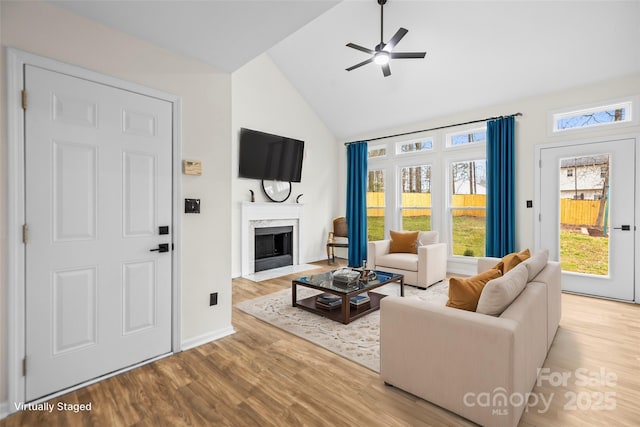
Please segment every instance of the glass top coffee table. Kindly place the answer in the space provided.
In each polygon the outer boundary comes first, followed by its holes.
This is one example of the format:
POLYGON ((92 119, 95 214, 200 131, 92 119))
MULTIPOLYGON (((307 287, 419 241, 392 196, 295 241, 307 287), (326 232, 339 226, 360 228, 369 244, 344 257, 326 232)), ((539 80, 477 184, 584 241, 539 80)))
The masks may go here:
POLYGON ((297 307, 342 323, 347 324, 354 320, 379 309, 381 299, 387 295, 370 291, 393 282, 400 282, 400 295, 404 296, 404 275, 372 270, 376 277, 365 282, 359 280, 349 285, 343 285, 333 280, 333 271, 302 277, 292 281, 292 306, 297 307), (319 290, 326 294, 334 295, 340 298, 340 303, 331 308, 322 307, 317 302, 318 294, 298 301, 297 296, 297 286, 319 290), (361 294, 367 294, 370 299, 368 303, 356 306, 351 304, 351 298, 361 294))

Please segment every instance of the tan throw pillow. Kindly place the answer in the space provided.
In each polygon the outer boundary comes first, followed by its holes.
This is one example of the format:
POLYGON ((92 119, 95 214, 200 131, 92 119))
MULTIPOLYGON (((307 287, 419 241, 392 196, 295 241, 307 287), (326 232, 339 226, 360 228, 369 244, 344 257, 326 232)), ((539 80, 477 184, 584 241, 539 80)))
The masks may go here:
POLYGON ((504 264, 504 268, 502 271, 503 274, 507 274, 506 273, 531 256, 528 248, 518 253, 514 252, 506 255, 501 259, 504 264))
POLYGON ((504 263, 502 260, 495 265, 491 268, 494 269, 499 270, 502 274, 504 271, 504 263))
POLYGON ((390 235, 391 236, 389 253, 417 253, 417 242, 419 231, 410 232, 406 232, 390 231, 390 235))
POLYGON ((475 311, 481 294, 483 289, 488 282, 501 276, 500 270, 490 269, 475 276, 467 278, 461 278, 453 277, 449 279, 449 298, 445 306, 471 311, 475 311))
POLYGON ((484 286, 477 304, 476 312, 495 316, 499 316, 518 296, 524 289, 527 283, 528 271, 526 265, 518 265, 503 276, 490 281, 484 286))

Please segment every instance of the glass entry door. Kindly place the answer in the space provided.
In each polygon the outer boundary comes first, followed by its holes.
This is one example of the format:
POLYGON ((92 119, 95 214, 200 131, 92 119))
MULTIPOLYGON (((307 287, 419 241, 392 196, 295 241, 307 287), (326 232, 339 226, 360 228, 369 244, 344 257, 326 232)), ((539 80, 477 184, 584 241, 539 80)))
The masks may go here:
POLYGON ((560 261, 563 273, 562 288, 567 291, 624 300, 634 300, 635 182, 635 144, 632 139, 580 144, 541 149, 540 199, 540 242, 543 249, 549 249, 550 258, 560 261))

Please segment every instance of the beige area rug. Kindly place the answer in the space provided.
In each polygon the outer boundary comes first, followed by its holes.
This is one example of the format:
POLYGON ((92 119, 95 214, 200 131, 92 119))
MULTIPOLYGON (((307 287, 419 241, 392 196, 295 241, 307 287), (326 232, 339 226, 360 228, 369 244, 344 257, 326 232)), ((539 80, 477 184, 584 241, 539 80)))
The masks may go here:
MULTIPOLYGON (((296 307, 291 306, 291 288, 236 304, 237 308, 257 318, 327 349, 341 356, 356 362, 376 372, 380 370, 380 354, 379 341, 380 311, 373 312, 346 325, 328 319, 296 307)), ((448 280, 431 286, 427 291, 405 285, 405 297, 442 305, 446 303, 448 296, 448 280)), ((399 295, 399 284, 393 283, 377 289, 375 292, 391 295, 399 295)), ((297 298, 302 299, 321 292, 299 286, 297 290, 297 298)))

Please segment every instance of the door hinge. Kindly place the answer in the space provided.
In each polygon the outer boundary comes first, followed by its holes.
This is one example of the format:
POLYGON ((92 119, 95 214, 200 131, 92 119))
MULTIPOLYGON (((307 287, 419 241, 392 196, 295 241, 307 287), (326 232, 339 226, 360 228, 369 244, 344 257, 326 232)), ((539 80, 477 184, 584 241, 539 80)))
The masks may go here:
POLYGON ((540 158, 539 163, 539 168, 543 167, 542 166, 542 163, 540 158))
POLYGON ((28 243, 28 225, 23 223, 22 232, 23 243, 28 243))
POLYGON ((25 110, 27 109, 28 101, 28 96, 26 88, 21 91, 21 101, 23 110, 25 110))
POLYGON ((541 221, 541 214, 539 213, 538 217, 540 217, 538 219, 540 223, 541 221))
POLYGON ((25 376, 26 378, 27 370, 27 359, 28 358, 24 357, 22 362, 22 366, 23 376, 25 376))

